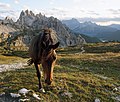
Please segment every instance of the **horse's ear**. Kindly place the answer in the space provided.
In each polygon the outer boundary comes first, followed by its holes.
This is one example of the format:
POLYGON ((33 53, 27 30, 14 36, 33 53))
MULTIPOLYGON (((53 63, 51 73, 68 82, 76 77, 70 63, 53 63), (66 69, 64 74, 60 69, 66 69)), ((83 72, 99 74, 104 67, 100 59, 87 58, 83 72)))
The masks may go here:
POLYGON ((57 47, 58 49, 58 47, 60 43, 60 42, 55 43, 57 44, 51 45, 50 44, 50 48, 54 49, 54 51, 57 47))

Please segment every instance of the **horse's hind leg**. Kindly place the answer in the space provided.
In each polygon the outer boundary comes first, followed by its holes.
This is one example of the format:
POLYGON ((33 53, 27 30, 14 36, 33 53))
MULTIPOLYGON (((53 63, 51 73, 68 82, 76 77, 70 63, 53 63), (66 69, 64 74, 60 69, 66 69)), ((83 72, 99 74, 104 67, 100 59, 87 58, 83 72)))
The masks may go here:
POLYGON ((43 88, 42 87, 41 79, 41 75, 40 70, 37 63, 34 63, 37 73, 37 75, 39 83, 39 91, 45 92, 43 88))

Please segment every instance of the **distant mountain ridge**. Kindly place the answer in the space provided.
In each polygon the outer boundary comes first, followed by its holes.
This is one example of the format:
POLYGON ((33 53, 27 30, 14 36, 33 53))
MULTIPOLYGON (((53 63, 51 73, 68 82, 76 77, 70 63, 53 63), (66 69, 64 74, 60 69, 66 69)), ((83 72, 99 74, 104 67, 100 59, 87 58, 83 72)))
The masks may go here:
POLYGON ((62 20, 62 23, 65 24, 72 30, 79 26, 80 24, 77 19, 72 18, 71 20, 62 20))
POLYGON ((112 24, 108 26, 114 28, 115 28, 119 30, 120 30, 120 24, 112 24))
POLYGON ((72 27, 73 32, 78 33, 84 34, 88 36, 95 37, 99 38, 99 39, 114 40, 120 41, 120 36, 119 29, 120 31, 120 25, 112 24, 114 25, 104 26, 98 25, 95 23, 89 22, 91 21, 87 22, 81 23, 78 24, 79 20, 78 23, 76 18, 76 20, 70 19, 72 20, 65 20, 67 21, 64 20, 63 24, 65 24, 71 29, 72 26, 71 25, 74 24, 73 29, 72 27), (116 38, 116 36, 119 37, 119 38, 116 38), (69 23, 66 22, 69 21, 69 23), (70 27, 69 25, 70 24, 70 27))

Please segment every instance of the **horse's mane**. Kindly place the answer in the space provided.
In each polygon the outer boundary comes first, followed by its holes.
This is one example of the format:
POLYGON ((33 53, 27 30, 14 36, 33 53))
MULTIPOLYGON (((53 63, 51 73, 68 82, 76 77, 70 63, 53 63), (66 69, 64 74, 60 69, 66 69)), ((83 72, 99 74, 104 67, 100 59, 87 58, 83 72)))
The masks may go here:
POLYGON ((51 35, 52 31, 51 29, 44 29, 43 34, 41 38, 41 43, 44 44, 45 47, 48 47, 49 45, 53 45, 53 40, 51 35))

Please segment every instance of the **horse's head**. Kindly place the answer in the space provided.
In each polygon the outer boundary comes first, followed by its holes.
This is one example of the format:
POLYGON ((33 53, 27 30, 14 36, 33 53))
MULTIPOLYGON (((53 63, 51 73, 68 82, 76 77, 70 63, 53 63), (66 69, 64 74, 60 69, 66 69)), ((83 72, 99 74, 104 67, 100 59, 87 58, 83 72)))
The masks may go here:
POLYGON ((45 80, 45 84, 46 82, 49 86, 50 85, 53 79, 53 70, 55 63, 57 55, 56 54, 55 49, 59 46, 59 42, 53 45, 50 45, 46 48, 44 49, 42 55, 42 59, 41 63, 43 68, 45 80))

